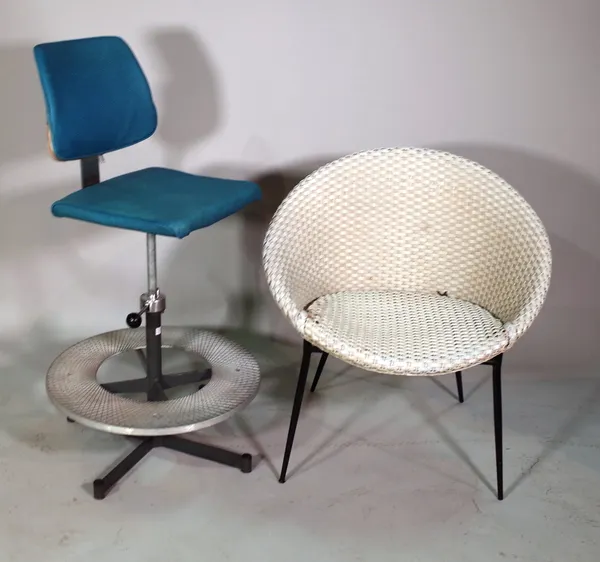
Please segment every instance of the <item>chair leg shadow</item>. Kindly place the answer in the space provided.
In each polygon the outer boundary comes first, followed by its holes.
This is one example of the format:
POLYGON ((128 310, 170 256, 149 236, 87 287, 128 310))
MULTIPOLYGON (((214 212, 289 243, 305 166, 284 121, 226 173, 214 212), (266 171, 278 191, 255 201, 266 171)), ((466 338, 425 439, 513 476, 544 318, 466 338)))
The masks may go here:
MULTIPOLYGON (((440 438, 461 461, 465 463, 480 481, 495 495, 497 492, 491 483, 481 471, 473 462, 469 456, 457 443, 439 420, 439 416, 435 414, 424 400, 420 400, 417 406, 422 412, 427 421, 434 429, 440 438)), ((487 377, 476 386, 478 387, 484 385, 487 377)), ((493 454, 493 440, 491 440, 490 454, 493 454)))
MULTIPOLYGON (((296 465, 288 473, 288 479, 296 475, 306 468, 315 466, 327 459, 334 456, 341 451, 339 448, 324 456, 316 463, 310 462, 318 457, 320 453, 330 445, 343 433, 360 419, 365 413, 364 411, 356 410, 345 419, 337 428, 333 430, 329 436, 325 439, 306 457, 296 465)), ((298 427, 302 427, 300 423, 298 427)))
MULTIPOLYGON (((465 402, 472 396, 484 385, 491 379, 492 375, 490 374, 484 376, 473 386, 469 392, 465 394, 464 399, 465 402)), ((448 388, 446 385, 439 380, 439 377, 429 377, 429 381, 430 380, 439 388, 459 402, 459 396, 448 388)), ((465 378, 463 371, 463 379, 465 378)))

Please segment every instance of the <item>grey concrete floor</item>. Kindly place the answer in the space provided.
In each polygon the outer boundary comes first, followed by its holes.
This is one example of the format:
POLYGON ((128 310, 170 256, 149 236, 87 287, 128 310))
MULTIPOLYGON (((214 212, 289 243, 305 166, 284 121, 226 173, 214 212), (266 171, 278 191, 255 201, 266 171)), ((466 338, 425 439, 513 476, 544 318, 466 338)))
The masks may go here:
MULTIPOLYGON (((128 440, 67 423, 46 400, 43 375, 50 361, 65 346, 43 337, 26 348, 18 342, 0 342, 0 561, 56 562, 249 561, 457 561, 598 562, 600 556, 600 378, 592 374, 520 372, 505 360, 505 460, 506 500, 497 502, 493 489, 495 478, 490 368, 481 367, 464 373, 466 404, 456 403, 453 377, 408 379, 374 375, 346 367, 334 359, 325 371, 318 392, 306 398, 286 485, 276 482, 285 441, 299 358, 297 349, 270 344, 258 338, 241 338, 261 362, 265 380, 258 398, 237 418, 197 435, 199 439, 263 457, 251 475, 165 450, 153 451, 107 499, 98 503, 90 495, 90 482, 133 446, 128 440)), ((106 368, 124 375, 138 366, 132 361, 115 359, 106 368)), ((168 357, 174 364, 184 359, 168 357)))

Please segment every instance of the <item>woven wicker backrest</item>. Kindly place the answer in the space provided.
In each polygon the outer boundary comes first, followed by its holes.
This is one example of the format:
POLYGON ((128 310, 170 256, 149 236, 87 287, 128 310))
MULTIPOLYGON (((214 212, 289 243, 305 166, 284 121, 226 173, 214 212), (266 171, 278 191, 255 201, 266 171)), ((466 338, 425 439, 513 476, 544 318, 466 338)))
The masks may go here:
POLYGON ((276 302, 300 331, 306 305, 321 296, 342 291, 417 291, 429 293, 443 293, 478 304, 506 323, 511 337, 515 339, 527 329, 543 304, 549 285, 551 269, 551 253, 547 234, 539 218, 526 201, 500 177, 474 162, 448 153, 425 149, 398 148, 373 150, 344 157, 321 168, 299 183, 281 205, 272 220, 264 243, 264 264, 268 282, 276 302))

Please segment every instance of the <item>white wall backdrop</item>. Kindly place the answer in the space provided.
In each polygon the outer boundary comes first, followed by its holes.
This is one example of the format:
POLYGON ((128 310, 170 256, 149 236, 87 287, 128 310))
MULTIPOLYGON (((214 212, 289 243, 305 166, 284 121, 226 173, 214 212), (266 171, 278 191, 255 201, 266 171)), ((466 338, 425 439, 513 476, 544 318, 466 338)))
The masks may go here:
POLYGON ((269 333, 290 334, 285 321, 275 311, 261 280, 260 246, 267 219, 294 181, 324 162, 345 153, 378 146, 417 145, 444 148, 478 160, 509 179, 535 207, 550 231, 555 257, 554 279, 547 305, 530 335, 515 349, 514 360, 533 366, 593 369, 600 361, 600 76, 600 4, 595 0, 508 0, 500 3, 477 0, 254 0, 168 0, 121 1, 25 0, 0 3, 0 341, 9 347, 26 337, 68 339, 123 326, 126 313, 134 309, 145 284, 143 235, 53 218, 48 208, 53 201, 78 187, 78 164, 53 162, 46 153, 43 103, 30 49, 39 42, 103 34, 122 35, 133 47, 147 72, 159 108, 160 128, 152 140, 108 156, 100 171, 105 178, 145 165, 169 165, 189 171, 261 179, 266 201, 260 206, 181 241, 159 240, 161 285, 168 295, 167 322, 217 326, 230 325, 269 333))

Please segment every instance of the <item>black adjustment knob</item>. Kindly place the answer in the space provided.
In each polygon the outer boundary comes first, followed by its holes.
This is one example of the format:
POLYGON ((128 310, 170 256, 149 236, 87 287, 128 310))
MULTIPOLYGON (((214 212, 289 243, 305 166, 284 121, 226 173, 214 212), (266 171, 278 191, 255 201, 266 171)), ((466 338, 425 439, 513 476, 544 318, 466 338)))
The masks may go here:
POLYGON ((135 312, 127 315, 126 320, 127 325, 131 328, 138 328, 141 326, 142 322, 142 318, 140 314, 135 312))

